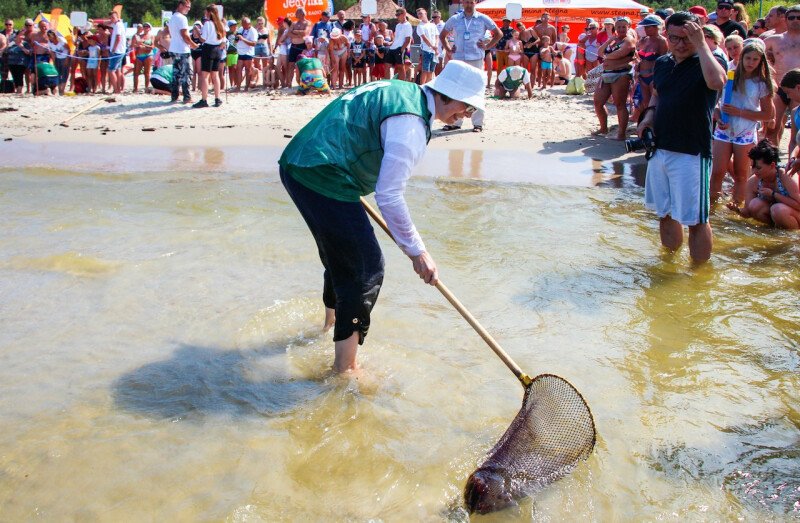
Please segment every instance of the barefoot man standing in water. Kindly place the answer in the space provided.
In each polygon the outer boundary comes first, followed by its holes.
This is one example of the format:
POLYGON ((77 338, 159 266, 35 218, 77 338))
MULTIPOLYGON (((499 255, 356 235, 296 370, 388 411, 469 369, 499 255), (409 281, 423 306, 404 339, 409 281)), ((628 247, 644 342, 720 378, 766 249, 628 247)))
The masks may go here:
MULTIPOLYGON (((765 42, 767 59, 774 68, 776 84, 780 86, 783 76, 790 70, 800 67, 800 4, 788 8, 785 15, 786 25, 786 32, 765 38, 765 42)), ((776 109, 774 122, 768 126, 767 137, 775 144, 780 144, 787 108, 793 108, 793 104, 783 89, 779 87, 775 93, 773 101, 776 109)))
POLYGON ((431 126, 434 118, 448 124, 484 108, 485 73, 463 62, 450 61, 439 76, 424 86, 397 80, 381 80, 360 86, 348 92, 327 106, 290 141, 279 160, 281 181, 306 222, 315 240, 324 269, 323 301, 326 309, 325 328, 334 327, 335 356, 334 369, 338 372, 355 371, 358 345, 363 343, 370 325, 370 313, 376 301, 383 280, 384 259, 368 217, 358 199, 375 191, 375 199, 397 243, 412 262, 414 271, 428 284, 435 285, 438 280, 438 271, 411 219, 404 197, 404 190, 413 168, 423 155, 431 135, 431 126))

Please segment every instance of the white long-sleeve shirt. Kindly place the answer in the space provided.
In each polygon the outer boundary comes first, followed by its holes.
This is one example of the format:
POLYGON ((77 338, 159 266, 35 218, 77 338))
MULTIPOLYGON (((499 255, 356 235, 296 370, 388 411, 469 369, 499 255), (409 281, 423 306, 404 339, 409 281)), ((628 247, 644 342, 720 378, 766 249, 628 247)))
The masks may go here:
MULTIPOLYGON (((414 115, 398 115, 386 119, 381 125, 381 140, 384 152, 375 192, 375 198, 379 208, 395 240, 405 253, 410 256, 416 256, 427 250, 411 219, 404 197, 405 188, 415 166, 421 159, 427 147, 426 128, 425 122, 419 117, 414 115)), ((432 91, 424 86, 428 108, 432 115, 430 125, 435 114, 435 104, 432 91)))

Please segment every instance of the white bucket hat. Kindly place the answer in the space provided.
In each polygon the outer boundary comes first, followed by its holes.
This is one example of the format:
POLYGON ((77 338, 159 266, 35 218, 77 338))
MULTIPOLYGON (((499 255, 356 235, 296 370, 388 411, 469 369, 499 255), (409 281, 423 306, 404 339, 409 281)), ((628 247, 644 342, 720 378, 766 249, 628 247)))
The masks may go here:
POLYGON ((462 61, 450 60, 439 75, 425 85, 434 90, 452 99, 463 102, 481 110, 485 110, 485 89, 486 77, 484 72, 462 61))

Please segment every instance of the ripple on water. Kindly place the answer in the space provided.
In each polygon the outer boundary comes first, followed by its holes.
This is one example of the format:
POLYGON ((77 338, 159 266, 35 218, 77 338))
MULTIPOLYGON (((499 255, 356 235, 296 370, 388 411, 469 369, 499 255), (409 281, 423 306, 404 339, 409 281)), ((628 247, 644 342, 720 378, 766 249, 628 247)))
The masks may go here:
POLYGON ((17 270, 27 270, 56 272, 83 277, 96 277, 106 275, 116 271, 122 263, 109 261, 75 252, 66 252, 43 257, 31 257, 17 256, 13 257, 6 263, 7 267, 17 270))

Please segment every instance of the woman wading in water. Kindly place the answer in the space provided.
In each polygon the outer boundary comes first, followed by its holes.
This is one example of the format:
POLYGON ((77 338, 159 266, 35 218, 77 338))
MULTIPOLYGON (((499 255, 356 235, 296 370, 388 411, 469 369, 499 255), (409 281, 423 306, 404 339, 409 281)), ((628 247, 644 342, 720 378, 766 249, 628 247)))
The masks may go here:
POLYGON ((425 283, 435 285, 438 280, 437 268, 411 219, 404 197, 404 190, 413 168, 423 155, 431 135, 431 125, 434 118, 449 124, 484 107, 484 73, 464 62, 450 61, 439 76, 424 86, 398 80, 382 80, 359 87, 334 100, 293 137, 279 160, 281 180, 314 237, 324 269, 323 301, 326 309, 325 328, 333 327, 335 350, 334 368, 337 373, 359 369, 356 360, 358 345, 363 343, 370 325, 370 313, 376 301, 383 281, 384 259, 369 219, 358 198, 374 192, 376 201, 397 243, 411 260, 414 270, 425 283), (350 132, 329 132, 347 128, 350 132))

